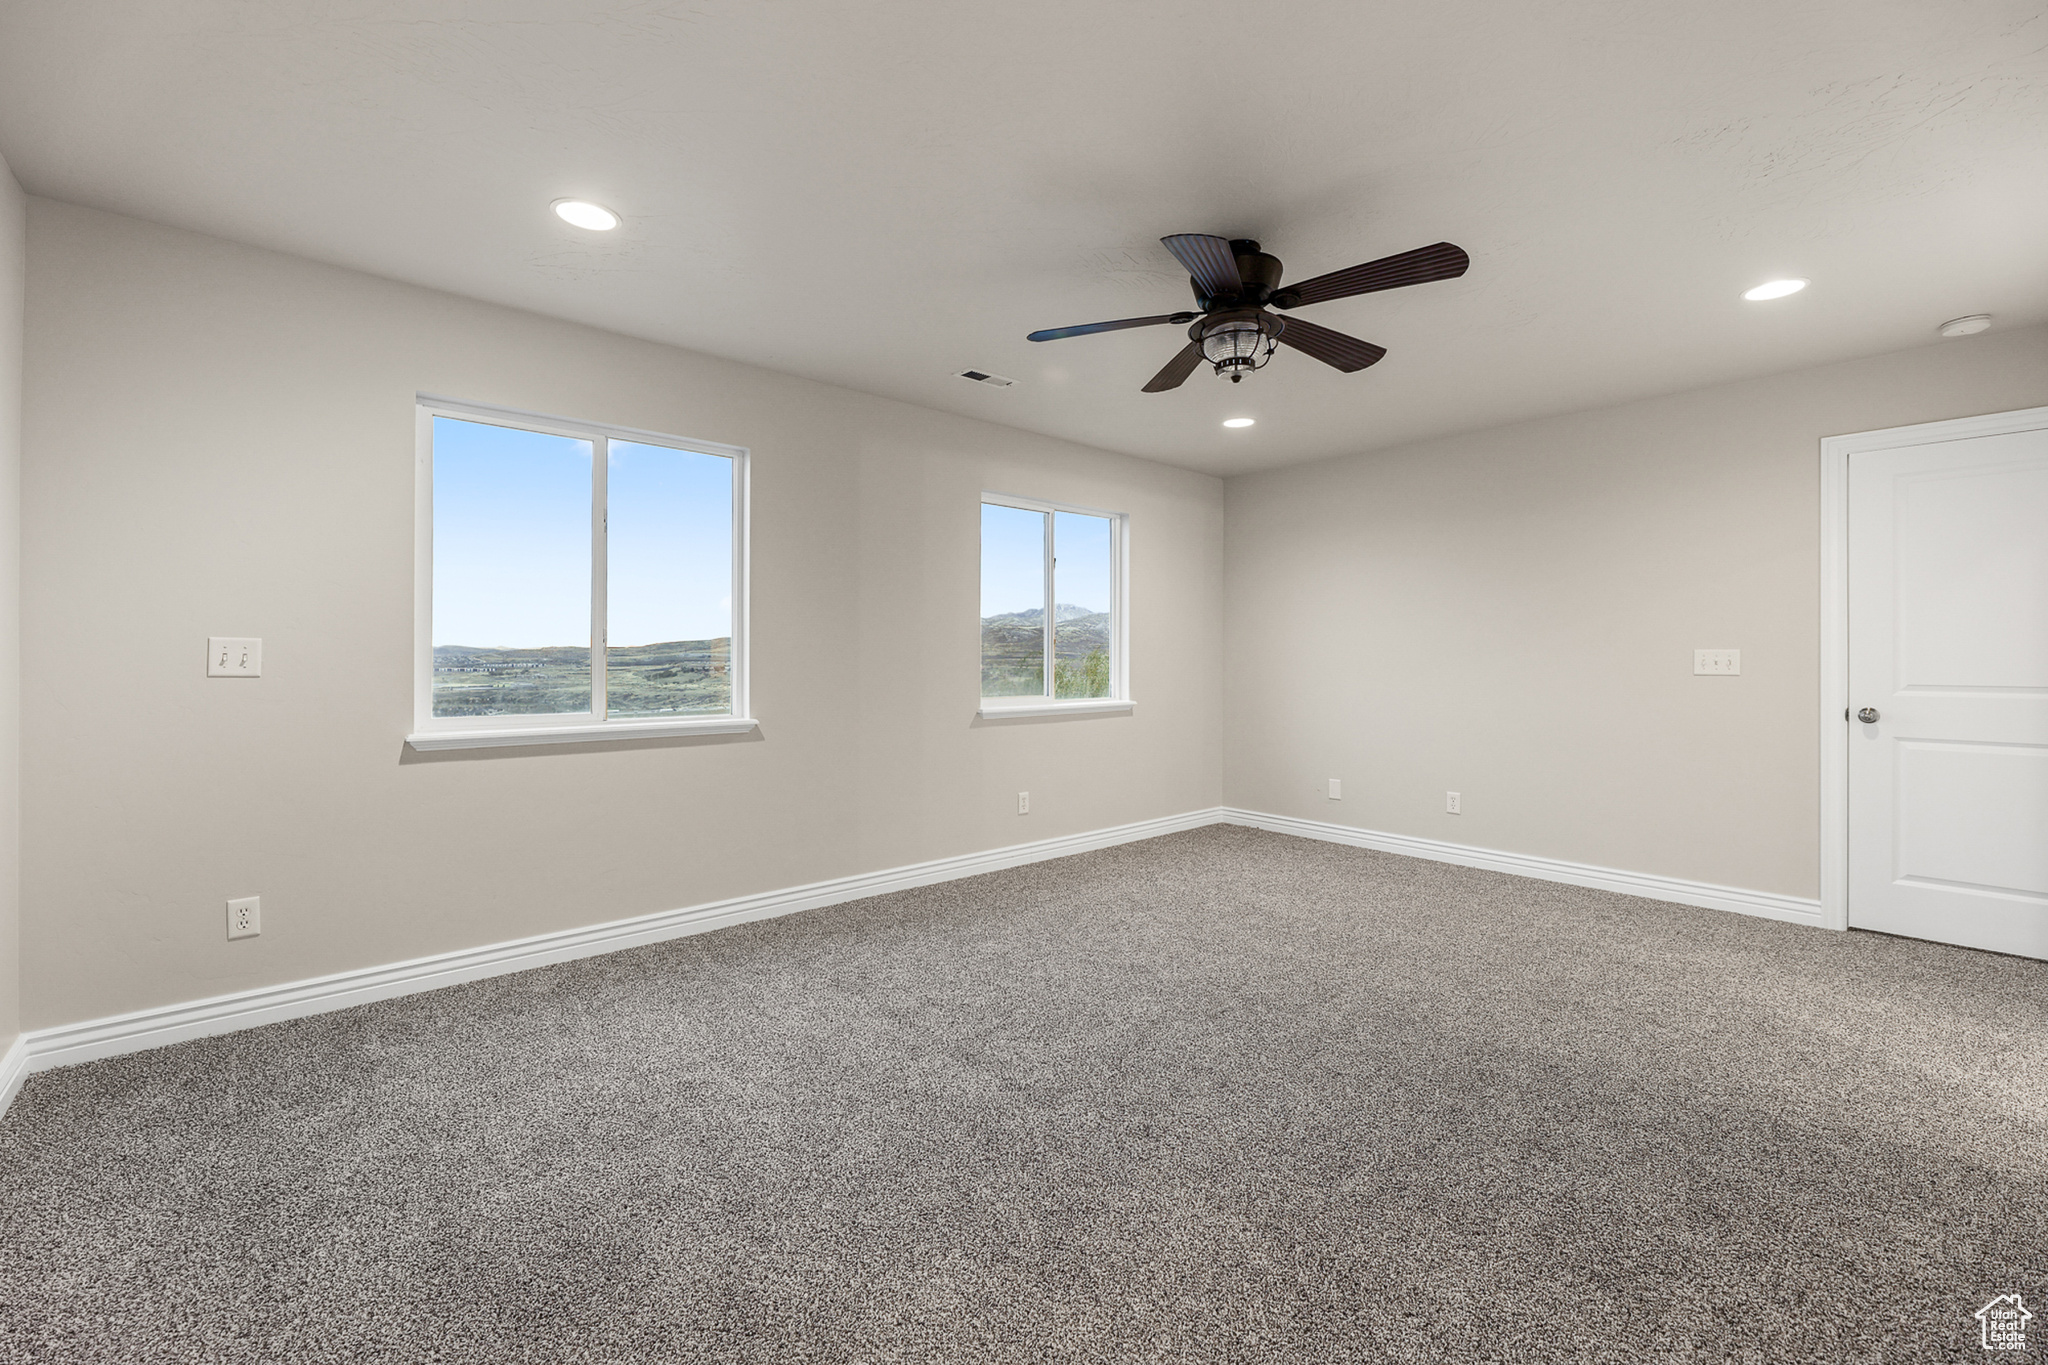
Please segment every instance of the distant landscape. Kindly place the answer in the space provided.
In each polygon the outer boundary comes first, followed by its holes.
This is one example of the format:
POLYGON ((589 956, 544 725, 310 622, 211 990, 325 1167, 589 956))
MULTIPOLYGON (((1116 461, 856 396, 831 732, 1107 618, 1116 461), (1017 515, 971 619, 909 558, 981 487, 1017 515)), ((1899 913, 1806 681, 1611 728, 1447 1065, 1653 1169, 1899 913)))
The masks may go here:
MULTIPOLYGON (((590 654, 581 647, 501 648, 446 645, 434 649, 433 706, 437 717, 582 713, 590 711, 590 654)), ((720 638, 611 648, 607 668, 610 715, 723 714, 731 709, 730 639, 720 638)), ((1034 609, 982 619, 982 694, 986 696, 1043 695, 1042 610, 1034 609)), ((1055 607, 1055 696, 1072 699, 1109 696, 1109 614, 1065 603, 1055 607)))
MULTIPOLYGON (((982 619, 982 696, 1043 695, 1043 609, 989 616, 982 619)), ((1054 610, 1055 696, 1074 699, 1109 696, 1109 613, 1070 604, 1056 604, 1054 610)))
MULTIPOLYGON (((449 645, 434 648, 433 711, 438 717, 581 713, 591 711, 590 656, 588 648, 562 647, 510 649, 449 645)), ((731 708, 730 639, 721 638, 610 648, 607 659, 608 714, 613 715, 723 714, 731 708)))

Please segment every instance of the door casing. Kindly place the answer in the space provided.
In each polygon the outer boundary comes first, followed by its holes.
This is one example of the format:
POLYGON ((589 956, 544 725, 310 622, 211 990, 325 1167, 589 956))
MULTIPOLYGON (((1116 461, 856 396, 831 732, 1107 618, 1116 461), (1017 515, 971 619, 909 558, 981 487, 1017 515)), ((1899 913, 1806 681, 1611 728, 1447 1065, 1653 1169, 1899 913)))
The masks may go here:
POLYGON ((1850 460, 1857 453, 2043 429, 2048 429, 2048 406, 1829 437, 1821 441, 1821 647, 1820 674, 1821 835, 1820 882, 1821 923, 1825 928, 1848 929, 1848 885, 1849 829, 1848 776, 1849 748, 1848 528, 1850 460))

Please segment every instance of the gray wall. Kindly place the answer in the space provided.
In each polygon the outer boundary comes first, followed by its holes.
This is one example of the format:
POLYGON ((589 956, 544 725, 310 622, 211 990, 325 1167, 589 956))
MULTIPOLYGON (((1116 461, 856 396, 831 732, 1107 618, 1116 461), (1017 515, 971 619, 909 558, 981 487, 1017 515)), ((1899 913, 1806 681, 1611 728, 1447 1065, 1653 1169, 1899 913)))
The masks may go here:
POLYGON ((0 1030, 14 1029, 14 571, 22 564, 22 780, 37 798, 21 818, 21 1025, 41 1027, 1209 806, 1220 800, 1257 810, 1795 895, 1816 893, 1818 437, 2048 402, 2048 329, 2009 332, 1259 475, 1227 482, 75 206, 30 199, 22 551, 16 555, 4 292, 0 326, 0 1030), (401 744, 410 720, 413 394, 419 390, 744 444, 753 448, 757 737, 694 742, 414 755, 401 744), (1133 717, 976 723, 977 498, 983 488, 1130 511, 1133 515, 1133 717), (203 678, 207 634, 262 635, 267 675, 254 683, 203 678), (264 936, 228 944, 221 901, 263 895, 264 936), (1693 678, 1693 647, 1742 648, 1741 678, 1693 678))
POLYGON ((1226 801, 1232 805, 1358 827, 1799 896, 1818 895, 1818 441, 1822 436, 2048 404, 2048 328, 1937 343, 1913 350, 1229 480, 1226 487, 1226 801), (1739 647, 1741 677, 1693 677, 1693 649, 1739 647), (1445 813, 1448 790, 1462 792, 1464 814, 1445 813), (1326 778, 1343 778, 1343 800, 1326 799, 1326 778))
POLYGON ((23 362, 23 305, 26 200, 4 160, 0 160, 0 1056, 20 1033, 20 727, 21 409, 23 362))
POLYGON ((25 496, 26 781, 36 797, 26 821, 23 1020, 40 1027, 1215 805, 1220 796, 1221 482, 1211 478, 75 206, 30 200, 25 496), (760 736, 722 741, 413 755, 403 745, 411 708, 414 392, 422 391, 747 445, 754 450, 754 705, 760 736), (1134 716, 977 724, 978 494, 985 488, 1130 512, 1134 716), (265 676, 253 683, 204 678, 205 636, 263 636, 265 676), (222 900, 262 895, 262 937, 226 942, 222 900), (1016 791, 1032 792, 1032 814, 1015 815, 1016 791))

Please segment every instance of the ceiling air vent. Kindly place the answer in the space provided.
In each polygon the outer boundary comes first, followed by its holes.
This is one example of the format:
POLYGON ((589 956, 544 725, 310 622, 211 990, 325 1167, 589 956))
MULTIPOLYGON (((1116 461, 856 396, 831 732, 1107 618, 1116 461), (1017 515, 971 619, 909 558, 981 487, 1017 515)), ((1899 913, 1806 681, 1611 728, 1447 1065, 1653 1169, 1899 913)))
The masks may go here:
POLYGON ((958 372, 958 376, 980 383, 996 387, 1009 387, 1014 385, 1015 381, 1009 378, 971 369, 958 372))

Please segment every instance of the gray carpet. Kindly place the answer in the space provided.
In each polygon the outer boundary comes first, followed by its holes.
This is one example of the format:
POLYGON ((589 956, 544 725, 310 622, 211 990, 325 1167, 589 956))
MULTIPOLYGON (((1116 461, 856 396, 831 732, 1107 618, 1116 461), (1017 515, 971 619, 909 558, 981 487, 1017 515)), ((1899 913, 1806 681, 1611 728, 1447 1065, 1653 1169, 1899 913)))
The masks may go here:
POLYGON ((1837 934, 1220 827, 33 1077, 0 1131, 0 1360, 62 1362, 791 1362, 1982 1361, 1972 1311, 2015 1289, 2048 1311, 2048 964, 1862 934, 1837 934))

